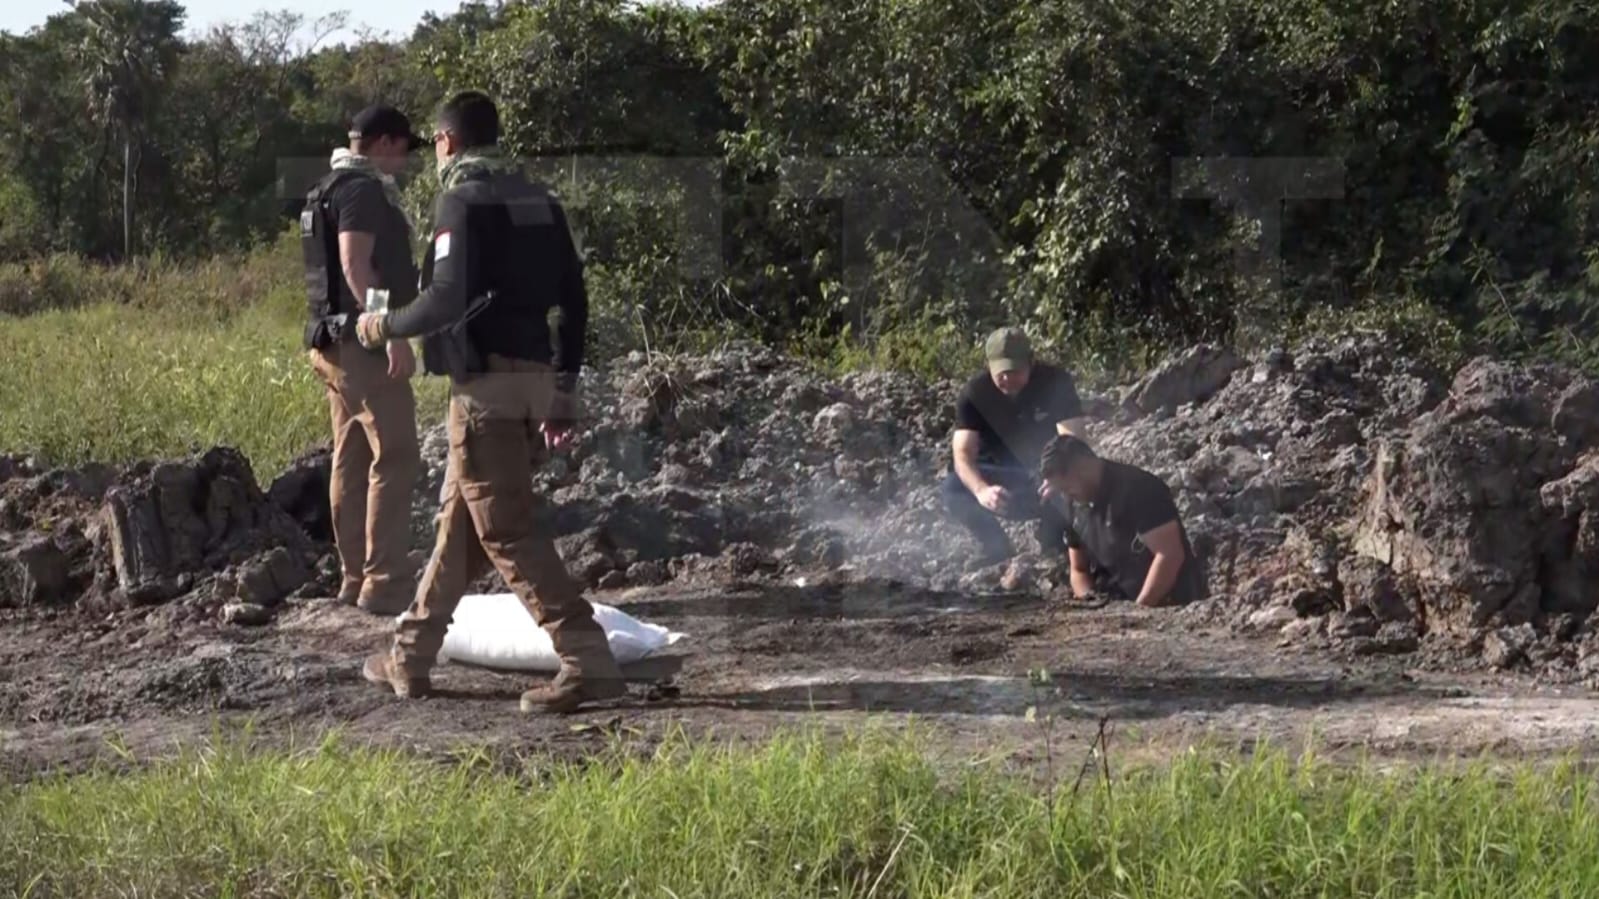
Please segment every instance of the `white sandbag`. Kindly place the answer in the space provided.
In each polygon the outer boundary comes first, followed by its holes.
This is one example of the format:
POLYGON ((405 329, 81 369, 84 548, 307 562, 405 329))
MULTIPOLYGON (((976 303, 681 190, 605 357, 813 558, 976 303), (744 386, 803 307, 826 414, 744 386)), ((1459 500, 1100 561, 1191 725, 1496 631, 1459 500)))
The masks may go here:
MULTIPOLYGON (((535 623, 531 615, 513 593, 464 596, 453 615, 440 652, 440 661, 456 661, 514 670, 556 672, 561 667, 549 634, 535 623)), ((619 664, 629 664, 677 642, 684 636, 660 626, 640 621, 613 607, 593 602, 595 620, 605 631, 612 652, 619 664)))

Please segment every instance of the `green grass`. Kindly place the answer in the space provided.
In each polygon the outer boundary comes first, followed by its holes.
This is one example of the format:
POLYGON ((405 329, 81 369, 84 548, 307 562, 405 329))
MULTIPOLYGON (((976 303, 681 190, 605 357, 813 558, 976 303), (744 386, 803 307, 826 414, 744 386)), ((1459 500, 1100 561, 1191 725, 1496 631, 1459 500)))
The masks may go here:
MULTIPOLYGON (((0 452, 33 454, 50 464, 71 465, 91 461, 118 463, 153 457, 171 457, 221 444, 237 447, 251 459, 258 478, 269 479, 299 454, 330 439, 326 395, 301 345, 305 306, 292 264, 280 246, 240 262, 231 274, 216 262, 185 267, 153 265, 132 271, 72 274, 81 290, 98 291, 99 300, 75 304, 57 296, 58 305, 20 317, 0 317, 0 414, 0 452)), ((418 379, 419 415, 424 422, 441 418, 446 388, 439 378, 418 379)), ((38 277, 45 284, 68 276, 45 265, 38 277)), ((5 295, 7 275, 19 277, 18 270, 0 273, 0 295, 5 295)))
POLYGON ((1599 821, 1591 779, 1573 766, 1496 773, 1483 766, 1432 767, 1395 774, 1267 752, 1248 759, 1193 752, 1162 768, 1119 773, 1110 790, 1091 782, 1074 803, 1060 797, 1053 814, 1040 792, 986 764, 934 765, 911 738, 863 733, 833 742, 810 736, 784 736, 755 750, 671 740, 648 759, 617 755, 577 767, 530 759, 518 770, 469 761, 444 765, 408 755, 325 746, 302 752, 251 752, 226 743, 128 774, 95 773, 0 789, 0 892, 17 895, 561 896, 1213 897, 1577 897, 1599 891, 1599 821))

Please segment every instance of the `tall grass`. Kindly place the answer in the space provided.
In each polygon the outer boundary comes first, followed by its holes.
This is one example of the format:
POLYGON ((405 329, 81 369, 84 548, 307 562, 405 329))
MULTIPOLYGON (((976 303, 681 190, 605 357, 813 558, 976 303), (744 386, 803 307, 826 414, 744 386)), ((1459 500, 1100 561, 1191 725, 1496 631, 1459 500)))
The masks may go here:
POLYGON ((176 262, 160 256, 146 257, 121 265, 101 264, 68 254, 57 254, 25 262, 0 264, 0 315, 21 316, 52 310, 65 310, 106 303, 139 308, 171 308, 191 315, 229 311, 256 305, 274 293, 287 289, 298 290, 301 282, 298 242, 287 235, 250 253, 224 255, 197 261, 176 262))
MULTIPOLYGON (((181 265, 147 263, 122 270, 47 262, 33 275, 46 291, 65 291, 23 303, 32 314, 0 318, 0 452, 34 454, 50 464, 78 464, 86 461, 117 462, 179 455, 218 444, 236 446, 250 458, 259 478, 269 478, 298 455, 330 439, 326 396, 302 346, 304 302, 292 246, 286 242, 246 258, 181 265)), ((440 379, 419 379, 419 414, 425 422, 441 417, 446 389, 440 379)), ((0 298, 21 296, 19 266, 0 271, 0 298)))
POLYGON ((517 771, 468 762, 443 766, 402 754, 324 746, 309 751, 256 753, 223 743, 129 775, 98 773, 0 790, 0 890, 20 895, 569 896, 1141 897, 1578 897, 1599 892, 1599 825, 1592 782, 1575 767, 1495 773, 1482 766, 1432 767, 1401 773, 1342 769, 1269 751, 1249 758, 1194 752, 1160 768, 1118 774, 1110 789, 1095 782, 1051 808, 1037 790, 984 764, 940 769, 907 737, 860 733, 839 742, 790 734, 754 750, 670 740, 649 759, 619 756, 580 767, 530 759, 517 771))

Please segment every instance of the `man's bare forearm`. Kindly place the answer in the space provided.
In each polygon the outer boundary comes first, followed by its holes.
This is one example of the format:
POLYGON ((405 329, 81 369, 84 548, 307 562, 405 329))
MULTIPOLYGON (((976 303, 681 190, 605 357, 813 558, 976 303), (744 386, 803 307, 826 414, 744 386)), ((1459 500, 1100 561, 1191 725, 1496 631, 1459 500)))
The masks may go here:
POLYGON ((1153 558, 1144 583, 1137 600, 1140 605, 1145 605, 1163 600, 1175 585, 1183 560, 1166 553, 1156 553, 1153 558))
POLYGON ((1084 598, 1095 592, 1094 582, 1090 572, 1073 567, 1070 571, 1070 580, 1073 593, 1077 598, 1084 598))
POLYGON ((352 292, 357 311, 365 311, 364 305, 368 289, 382 286, 371 263, 371 253, 374 240, 372 235, 362 232, 344 231, 339 234, 339 246, 341 271, 352 292))
POLYGON ((1073 595, 1079 598, 1087 597, 1095 591, 1095 587, 1087 556, 1080 550, 1068 547, 1069 576, 1073 595))
POLYGON ((975 495, 989 486, 978 470, 974 459, 957 453, 954 458, 954 470, 964 485, 975 495))
POLYGON ((343 268, 345 279, 351 290, 354 298, 357 311, 365 311, 364 304, 368 289, 376 286, 375 274, 369 265, 362 263, 346 264, 343 268))

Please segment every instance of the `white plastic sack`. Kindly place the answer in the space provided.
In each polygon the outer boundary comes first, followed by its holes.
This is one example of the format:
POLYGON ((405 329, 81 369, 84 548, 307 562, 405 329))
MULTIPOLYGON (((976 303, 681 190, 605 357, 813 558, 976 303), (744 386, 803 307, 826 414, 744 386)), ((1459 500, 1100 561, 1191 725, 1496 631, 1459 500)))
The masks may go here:
MULTIPOLYGON (((513 670, 557 672, 560 662, 548 633, 537 625, 519 599, 513 593, 464 595, 453 616, 440 652, 439 661, 456 661, 513 670)), ((613 607, 593 602, 595 621, 605 630, 611 651, 619 664, 635 662, 677 642, 684 636, 660 626, 640 621, 613 607)))

